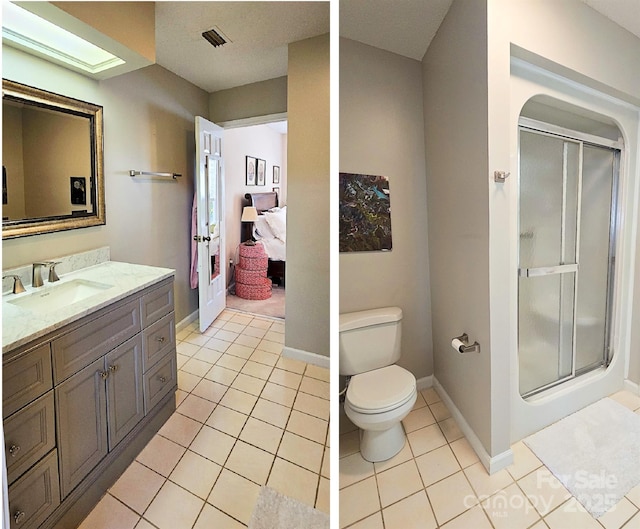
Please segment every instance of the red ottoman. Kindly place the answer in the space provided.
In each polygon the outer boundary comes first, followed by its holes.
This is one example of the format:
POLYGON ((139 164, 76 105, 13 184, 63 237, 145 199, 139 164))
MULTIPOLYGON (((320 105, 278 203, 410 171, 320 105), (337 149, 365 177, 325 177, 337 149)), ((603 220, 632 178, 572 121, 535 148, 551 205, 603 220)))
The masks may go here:
POLYGON ((272 283, 267 277, 268 258, 261 244, 247 245, 243 243, 239 248, 239 263, 235 271, 236 289, 236 295, 241 298, 251 300, 264 300, 271 297, 272 283))

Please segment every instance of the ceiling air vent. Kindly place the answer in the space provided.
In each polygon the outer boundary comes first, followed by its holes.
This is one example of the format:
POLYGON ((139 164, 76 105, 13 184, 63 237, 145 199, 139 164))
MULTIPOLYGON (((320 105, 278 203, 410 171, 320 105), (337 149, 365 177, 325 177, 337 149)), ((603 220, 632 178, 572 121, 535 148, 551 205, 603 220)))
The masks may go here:
POLYGON ((224 45, 228 41, 215 29, 210 29, 210 30, 203 32, 202 35, 212 46, 217 47, 224 45))

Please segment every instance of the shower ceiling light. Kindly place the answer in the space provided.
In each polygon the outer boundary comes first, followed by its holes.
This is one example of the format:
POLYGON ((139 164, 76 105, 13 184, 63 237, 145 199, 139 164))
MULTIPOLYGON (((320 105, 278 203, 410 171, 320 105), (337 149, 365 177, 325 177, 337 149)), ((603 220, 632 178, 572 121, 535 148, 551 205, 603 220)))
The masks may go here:
POLYGON ((123 60, 76 35, 10 2, 3 2, 2 13, 2 32, 3 42, 28 52, 84 71, 93 74, 124 64, 123 60))

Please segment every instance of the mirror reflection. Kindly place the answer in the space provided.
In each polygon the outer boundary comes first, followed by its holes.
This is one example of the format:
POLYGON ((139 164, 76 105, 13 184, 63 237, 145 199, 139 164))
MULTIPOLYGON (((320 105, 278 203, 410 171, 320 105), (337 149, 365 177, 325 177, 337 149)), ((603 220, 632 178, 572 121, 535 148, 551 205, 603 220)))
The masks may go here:
POLYGON ((7 238, 104 224, 104 197, 102 171, 102 107, 8 81, 3 79, 3 204, 2 208, 3 226, 3 238, 7 238))

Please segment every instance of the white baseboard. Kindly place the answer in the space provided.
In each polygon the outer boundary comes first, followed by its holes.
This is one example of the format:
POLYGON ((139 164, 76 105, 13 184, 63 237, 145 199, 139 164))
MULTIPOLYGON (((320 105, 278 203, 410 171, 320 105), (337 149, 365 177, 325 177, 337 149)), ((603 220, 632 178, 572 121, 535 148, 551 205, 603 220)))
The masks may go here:
POLYGON ((282 352, 282 356, 293 359, 298 360, 321 367, 329 369, 330 365, 330 357, 325 356, 290 347, 285 346, 282 352))
POLYGON ((176 324, 176 332, 179 332, 186 327, 191 323, 196 320, 198 319, 199 315, 198 309, 185 318, 176 324))
POLYGON ((421 391, 432 387, 433 385, 433 379, 434 379, 433 375, 428 375, 430 376, 420 378, 416 380, 416 387, 418 391, 421 391))
POLYGON ((624 382, 623 388, 628 391, 636 395, 640 395, 640 385, 635 383, 628 379, 625 379, 624 382))
POLYGON ((453 402, 442 386, 434 376, 433 379, 433 385, 451 413, 456 422, 488 472, 492 474, 508 466, 513 463, 513 451, 509 449, 495 456, 491 457, 473 430, 467 422, 462 414, 453 402))

